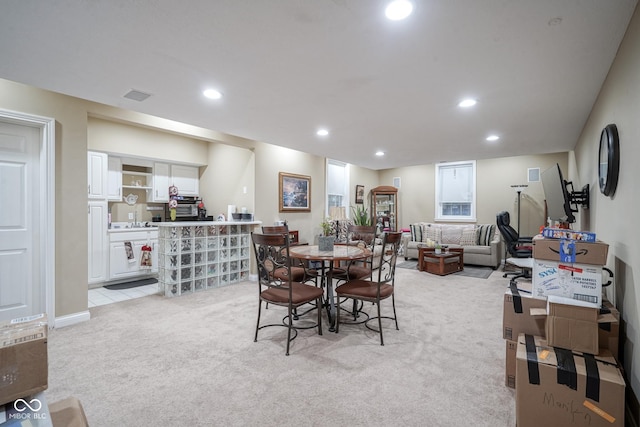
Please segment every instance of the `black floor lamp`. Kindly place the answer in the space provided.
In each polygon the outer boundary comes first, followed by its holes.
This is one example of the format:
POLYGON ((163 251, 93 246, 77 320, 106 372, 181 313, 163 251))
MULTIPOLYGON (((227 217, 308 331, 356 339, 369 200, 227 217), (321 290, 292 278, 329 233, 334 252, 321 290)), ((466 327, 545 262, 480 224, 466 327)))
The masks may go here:
POLYGON ((519 235, 520 233, 520 216, 521 194, 524 188, 528 187, 528 185, 526 184, 522 184, 518 185, 511 185, 512 189, 513 187, 517 193, 517 229, 519 235))

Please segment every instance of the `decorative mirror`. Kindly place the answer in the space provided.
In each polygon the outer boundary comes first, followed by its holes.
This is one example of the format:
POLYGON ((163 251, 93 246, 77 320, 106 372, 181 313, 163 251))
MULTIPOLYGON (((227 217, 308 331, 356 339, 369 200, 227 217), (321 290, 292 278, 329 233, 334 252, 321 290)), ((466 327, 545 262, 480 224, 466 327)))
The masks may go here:
POLYGON ((612 196, 615 192, 618 180, 620 156, 619 149, 619 138, 616 124, 608 124, 602 131, 600 139, 598 167, 599 185, 600 191, 606 196, 612 196))

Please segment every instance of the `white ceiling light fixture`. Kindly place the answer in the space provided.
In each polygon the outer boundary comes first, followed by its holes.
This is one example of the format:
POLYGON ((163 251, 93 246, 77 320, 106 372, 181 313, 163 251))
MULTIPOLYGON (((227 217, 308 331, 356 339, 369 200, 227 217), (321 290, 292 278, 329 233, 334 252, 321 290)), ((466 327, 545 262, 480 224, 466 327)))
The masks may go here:
POLYGON ((466 98, 468 99, 464 99, 458 103, 458 106, 462 108, 467 108, 475 106, 477 104, 477 100, 470 98, 466 98))
POLYGON ((411 14, 413 9, 413 5, 410 1, 406 0, 395 0, 389 3, 385 11, 385 14, 388 19, 396 21, 397 20, 401 20, 407 18, 411 14))
POLYGON ((203 95, 208 98, 211 99, 221 99, 222 97, 222 93, 215 89, 208 89, 203 91, 203 95))
POLYGON ((486 139, 486 141, 493 142, 498 140, 501 138, 497 135, 489 135, 486 139))
POLYGON ((385 155, 384 151, 378 151, 374 154, 379 157, 380 157, 385 155))
POLYGON ((326 129, 320 129, 315 133, 319 136, 327 136, 329 135, 329 131, 326 129))

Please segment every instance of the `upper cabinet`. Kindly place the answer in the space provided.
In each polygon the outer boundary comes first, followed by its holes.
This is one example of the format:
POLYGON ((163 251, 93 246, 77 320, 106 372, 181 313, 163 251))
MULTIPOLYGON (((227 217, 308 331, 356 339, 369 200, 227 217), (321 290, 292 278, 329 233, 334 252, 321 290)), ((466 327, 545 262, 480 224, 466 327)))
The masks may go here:
POLYGON ((159 202, 164 203, 169 202, 170 171, 170 165, 165 163, 159 163, 155 162, 153 168, 153 185, 152 194, 150 199, 154 202, 159 202))
POLYGON ((377 225, 381 230, 396 231, 398 230, 397 221, 397 188, 390 186, 382 186, 371 189, 371 204, 373 215, 373 223, 377 225))
POLYGON ((108 186, 107 197, 109 201, 122 201, 122 164, 121 159, 117 157, 109 156, 108 159, 108 186))
POLYGON ((88 151, 88 199, 98 199, 105 200, 107 199, 108 179, 108 158, 107 154, 103 153, 88 151))
POLYGON ((199 196, 199 168, 193 166, 175 165, 171 165, 171 184, 178 188, 179 195, 184 196, 199 196))

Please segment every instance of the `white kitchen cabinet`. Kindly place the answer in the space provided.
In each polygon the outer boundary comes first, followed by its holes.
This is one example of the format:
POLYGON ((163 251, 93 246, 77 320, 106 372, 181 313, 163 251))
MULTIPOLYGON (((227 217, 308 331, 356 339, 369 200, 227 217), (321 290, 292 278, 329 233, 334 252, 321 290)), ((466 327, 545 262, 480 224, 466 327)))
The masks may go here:
POLYGON ((183 196, 199 196, 199 167, 180 165, 171 165, 171 183, 177 187, 180 195, 183 196))
POLYGON ((91 199, 98 199, 105 200, 107 199, 108 165, 108 158, 107 154, 103 153, 88 151, 88 198, 91 199))
POLYGON ((108 156, 108 182, 107 199, 110 201, 122 201, 122 162, 120 158, 111 156, 108 156))
POLYGON ((124 279, 128 279, 157 273, 158 269, 158 259, 157 250, 158 234, 157 230, 143 231, 145 230, 137 230, 133 231, 110 232, 109 255, 109 281, 124 279), (151 254, 152 264, 151 268, 141 266, 142 249, 146 244, 152 248, 151 254), (133 252, 134 260, 129 260, 125 244, 130 241, 133 252))
POLYGON ((169 201, 170 172, 170 165, 165 163, 154 163, 153 170, 153 175, 152 194, 149 200, 155 202, 165 203, 169 201))
POLYGON ((107 253, 107 223, 108 209, 106 201, 88 201, 88 283, 90 284, 103 282, 107 280, 107 264, 108 260, 107 253))

